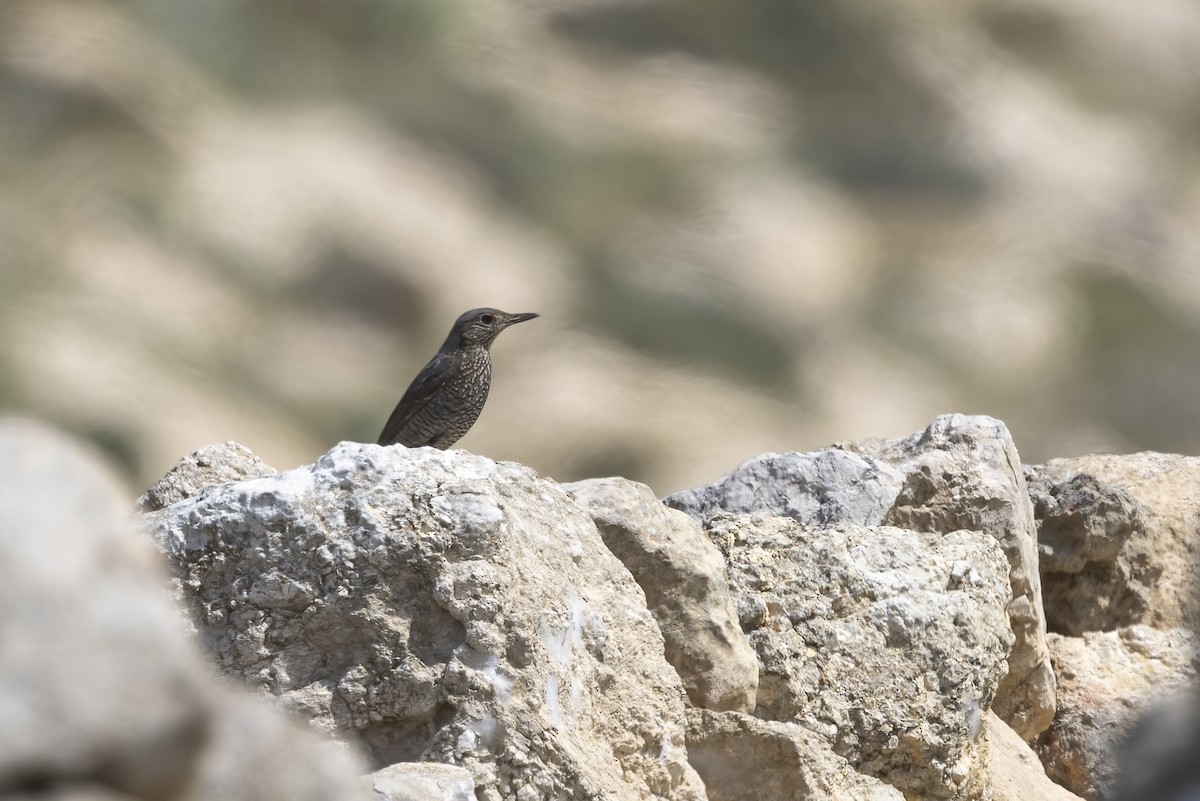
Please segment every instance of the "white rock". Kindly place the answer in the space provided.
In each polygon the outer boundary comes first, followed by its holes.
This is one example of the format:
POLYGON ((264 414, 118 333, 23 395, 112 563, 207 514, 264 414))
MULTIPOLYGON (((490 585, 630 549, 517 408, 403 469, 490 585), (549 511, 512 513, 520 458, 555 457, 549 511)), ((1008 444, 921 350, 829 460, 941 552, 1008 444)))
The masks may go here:
POLYGON ((278 697, 323 728, 362 745, 377 765, 434 760, 468 767, 482 797, 702 799, 703 787, 686 760, 683 686, 664 656, 663 638, 647 609, 645 597, 624 566, 607 550, 592 520, 561 487, 518 465, 497 463, 468 453, 342 443, 312 466, 217 488, 149 516, 158 544, 173 559, 201 638, 224 671, 278 697))

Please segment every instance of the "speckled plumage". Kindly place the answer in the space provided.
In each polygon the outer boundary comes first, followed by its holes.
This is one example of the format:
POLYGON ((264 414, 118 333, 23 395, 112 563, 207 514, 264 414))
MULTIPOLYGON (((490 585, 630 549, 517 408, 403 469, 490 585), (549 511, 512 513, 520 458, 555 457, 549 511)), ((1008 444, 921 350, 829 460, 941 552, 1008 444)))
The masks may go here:
POLYGON ((537 317, 536 313, 509 314, 493 308, 481 308, 469 311, 460 316, 439 351, 414 380, 390 416, 378 440, 379 445, 402 444, 408 447, 430 446, 440 449, 447 449, 464 436, 478 418, 487 399, 491 381, 490 347, 500 332, 511 325, 537 317))

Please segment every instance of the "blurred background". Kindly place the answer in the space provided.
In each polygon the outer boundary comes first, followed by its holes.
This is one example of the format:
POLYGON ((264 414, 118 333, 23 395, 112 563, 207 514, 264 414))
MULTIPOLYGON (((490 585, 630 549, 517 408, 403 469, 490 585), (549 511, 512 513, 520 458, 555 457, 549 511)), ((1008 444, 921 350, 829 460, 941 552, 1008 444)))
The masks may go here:
POLYGON ((1008 422, 1026 462, 1093 451, 1200 452, 1200 6, 1193 0, 964 0, 800 2, 796 0, 204 0, 5 0, 0 6, 0 409, 44 418, 101 445, 140 490, 201 444, 237 439, 280 470, 310 462, 342 438, 373 442, 397 399, 464 309, 484 305, 543 314, 497 341, 492 400, 461 448, 519 461, 561 481, 615 473, 647 482, 660 494, 710 481, 758 452, 817 449, 839 440, 910 434, 942 412, 988 413, 1008 422))

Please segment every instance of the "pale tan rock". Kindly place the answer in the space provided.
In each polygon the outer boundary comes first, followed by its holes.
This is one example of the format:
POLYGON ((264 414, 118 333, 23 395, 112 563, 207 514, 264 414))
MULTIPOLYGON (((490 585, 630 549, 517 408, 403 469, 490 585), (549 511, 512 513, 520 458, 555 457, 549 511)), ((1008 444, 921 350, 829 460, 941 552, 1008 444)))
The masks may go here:
POLYGON ((46 797, 81 798, 129 797, 189 801, 241 801, 283 797, 308 801, 365 799, 358 785, 361 766, 353 754, 316 736, 268 705, 232 691, 212 676, 165 594, 166 576, 159 557, 133 529, 129 501, 107 467, 81 446, 48 428, 28 422, 0 421, 0 674, 0 789, 38 788, 46 797))
POLYGON ((709 801, 800 801, 904 801, 904 795, 882 781, 856 772, 845 759, 835 754, 823 738, 798 724, 763 720, 743 713, 688 709, 688 739, 689 759, 704 781, 709 801))
POLYGON ((686 760, 683 686, 664 656, 663 637, 646 607, 645 595, 624 566, 608 551, 590 516, 558 485, 521 466, 459 452, 341 443, 311 466, 218 488, 149 516, 157 543, 171 558, 203 642, 226 673, 276 696, 321 727, 364 746, 377 766, 412 760, 462 764, 475 778, 478 799, 704 799, 703 785, 686 760))
POLYGON ((987 723, 993 796, 991 801, 1082 801, 1081 797, 1072 793, 1050 779, 1033 749, 1010 727, 993 712, 989 710, 987 723))
POLYGON ((619 478, 606 478, 564 485, 595 520, 606 546, 625 564, 645 593, 650 610, 664 635, 667 660, 678 670, 693 705, 716 710, 753 711, 757 691, 759 663, 738 623, 737 613, 729 591, 723 557, 697 523, 684 513, 665 507, 647 486, 619 478))
POLYGON ((1088 798, 1104 798, 1112 787, 1121 746, 1138 719, 1154 705, 1173 696, 1185 696, 1196 680, 1197 640, 1194 632, 1183 629, 1160 631, 1140 624, 1115 631, 1086 633, 1081 637, 1050 636, 1048 640, 1058 676, 1058 713, 1053 724, 1038 743, 1038 752, 1049 776, 1073 792, 1088 798))
POLYGON ((760 669, 757 716, 798 723, 818 733, 859 771, 880 778, 910 798, 983 798, 988 782, 985 746, 981 737, 984 716, 1003 677, 1012 636, 1008 623, 1008 564, 996 540, 980 532, 920 533, 888 527, 810 528, 785 518, 743 516, 714 520, 710 533, 725 555, 742 626, 758 654, 760 669))
POLYGON ((1033 509, 1016 445, 1004 423, 991 417, 954 414, 938 417, 926 430, 903 439, 849 444, 851 450, 872 455, 905 474, 904 485, 882 522, 919 531, 977 530, 990 535, 1001 545, 1008 560, 1012 598, 1007 609, 1015 641, 1008 657, 1009 669, 995 696, 994 711, 1029 742, 1048 727, 1055 711, 1054 678, 1045 641, 1046 631, 1033 509))
POLYGON ((1073 635, 1143 623, 1162 629, 1192 626, 1200 613, 1196 565, 1200 557, 1200 458, 1158 453, 1140 453, 1129 455, 1092 455, 1056 460, 1029 469, 1031 492, 1035 501, 1042 552, 1041 568, 1047 618, 1053 630, 1073 635))

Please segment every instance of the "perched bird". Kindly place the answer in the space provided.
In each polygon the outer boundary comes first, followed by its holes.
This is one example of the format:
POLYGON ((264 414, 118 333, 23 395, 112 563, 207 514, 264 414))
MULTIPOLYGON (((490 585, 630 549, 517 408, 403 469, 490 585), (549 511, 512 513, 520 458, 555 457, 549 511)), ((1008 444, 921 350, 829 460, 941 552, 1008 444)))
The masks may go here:
POLYGON ((477 308, 460 315, 438 352, 413 381, 387 421, 378 440, 379 445, 402 444, 408 447, 430 446, 440 449, 447 449, 465 435, 480 415, 487 398, 491 381, 490 346, 499 334, 509 326, 538 317, 536 313, 511 314, 492 308, 477 308))

